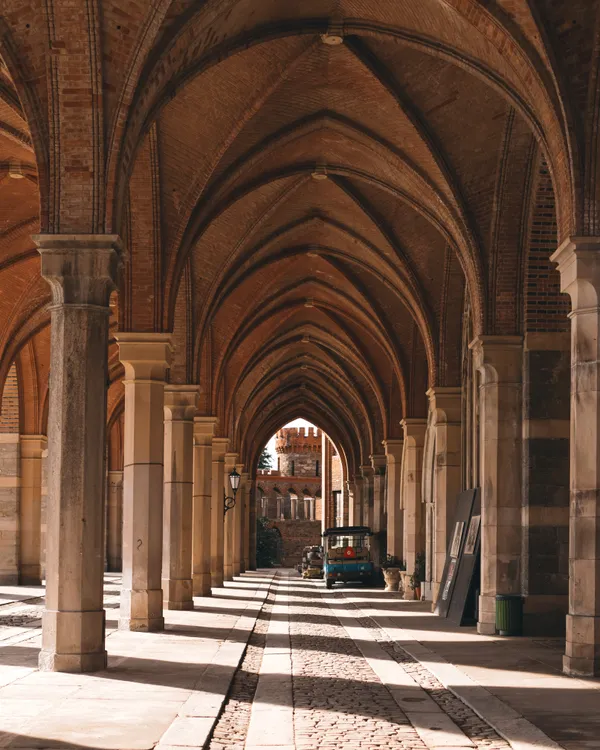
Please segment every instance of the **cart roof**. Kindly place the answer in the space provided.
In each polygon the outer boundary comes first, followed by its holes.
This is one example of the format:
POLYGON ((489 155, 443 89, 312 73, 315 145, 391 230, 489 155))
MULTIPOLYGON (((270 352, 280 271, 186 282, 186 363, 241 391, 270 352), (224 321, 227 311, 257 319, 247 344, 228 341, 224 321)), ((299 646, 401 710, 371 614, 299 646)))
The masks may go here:
POLYGON ((341 527, 333 527, 325 530, 322 535, 324 537, 332 536, 355 535, 369 536, 373 534, 370 528, 366 526, 343 526, 341 527))

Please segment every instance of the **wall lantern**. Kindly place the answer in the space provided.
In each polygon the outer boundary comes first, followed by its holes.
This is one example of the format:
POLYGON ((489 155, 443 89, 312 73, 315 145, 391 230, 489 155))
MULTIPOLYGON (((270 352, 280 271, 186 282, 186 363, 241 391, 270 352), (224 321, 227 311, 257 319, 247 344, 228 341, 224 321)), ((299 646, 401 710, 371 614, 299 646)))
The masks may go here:
POLYGON ((234 467, 229 476, 229 480, 233 494, 232 496, 226 496, 224 490, 224 516, 229 510, 233 509, 236 503, 236 495, 240 484, 241 476, 234 467))

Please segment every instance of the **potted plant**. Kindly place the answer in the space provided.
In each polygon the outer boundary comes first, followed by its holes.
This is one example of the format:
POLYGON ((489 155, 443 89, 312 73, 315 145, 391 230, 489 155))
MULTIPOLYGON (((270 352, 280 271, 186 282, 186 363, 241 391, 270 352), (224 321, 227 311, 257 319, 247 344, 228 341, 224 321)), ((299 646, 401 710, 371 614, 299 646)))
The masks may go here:
POLYGON ((400 576, 400 572, 405 569, 405 564, 396 557, 388 554, 385 559, 381 564, 381 568, 383 572, 385 583, 385 591, 399 591, 400 576))
POLYGON ((414 592, 414 597, 417 601, 421 599, 421 583, 425 577, 425 554, 421 552, 416 554, 415 559, 415 566, 414 571, 410 578, 410 586, 414 592))

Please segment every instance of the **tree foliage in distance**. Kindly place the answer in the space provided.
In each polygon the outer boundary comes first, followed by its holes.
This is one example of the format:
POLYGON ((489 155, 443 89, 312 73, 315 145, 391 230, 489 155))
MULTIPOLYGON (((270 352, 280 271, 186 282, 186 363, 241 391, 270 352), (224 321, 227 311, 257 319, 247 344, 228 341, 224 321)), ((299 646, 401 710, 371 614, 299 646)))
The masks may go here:
POLYGON ((256 558, 257 568, 269 568, 279 563, 280 559, 281 543, 281 535, 279 531, 268 518, 264 517, 257 518, 257 535, 256 558))
POLYGON ((272 456, 265 447, 259 458, 258 467, 256 468, 263 470, 268 470, 272 468, 272 456))

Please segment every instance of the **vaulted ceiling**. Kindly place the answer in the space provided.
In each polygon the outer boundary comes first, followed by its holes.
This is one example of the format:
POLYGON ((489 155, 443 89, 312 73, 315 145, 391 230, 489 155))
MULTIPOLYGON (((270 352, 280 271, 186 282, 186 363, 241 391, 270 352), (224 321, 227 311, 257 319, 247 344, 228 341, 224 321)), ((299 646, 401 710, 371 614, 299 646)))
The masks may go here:
MULTIPOLYGON (((594 120, 585 115, 596 98, 597 1, 459 0, 205 0, 159 0, 151 6, 97 0, 85 21, 58 0, 50 11, 23 0, 4 0, 0 29, 0 259, 0 375, 28 346, 38 372, 36 401, 44 402, 48 367, 48 293, 30 237, 33 232, 116 232, 123 238, 127 254, 123 281, 113 306, 112 330, 173 331, 177 346, 171 381, 199 383, 203 412, 219 416, 219 428, 249 464, 274 430, 297 415, 317 423, 330 434, 353 468, 381 450, 381 441, 399 435, 401 418, 426 416, 428 387, 459 386, 465 319, 471 333, 523 333, 522 291, 540 170, 550 171, 555 197, 550 213, 559 240, 572 232, 593 233, 598 225, 594 120)), ((122 373, 115 344, 110 344, 109 416, 114 420, 122 408, 122 373)), ((42 431, 44 409, 40 407, 25 429, 42 431)))

